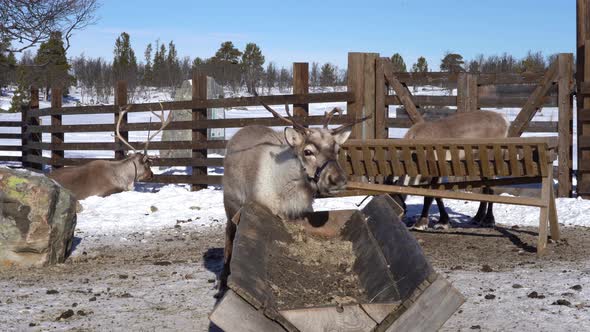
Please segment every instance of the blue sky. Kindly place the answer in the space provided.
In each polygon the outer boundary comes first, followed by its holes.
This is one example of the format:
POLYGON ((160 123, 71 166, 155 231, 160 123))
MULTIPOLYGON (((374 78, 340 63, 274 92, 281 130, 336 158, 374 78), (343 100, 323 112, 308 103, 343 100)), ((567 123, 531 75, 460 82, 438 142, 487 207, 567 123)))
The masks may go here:
POLYGON ((398 51, 409 66, 420 56, 426 57, 432 69, 436 69, 445 51, 457 52, 469 59, 480 53, 487 55, 508 52, 518 57, 524 56, 528 50, 541 51, 546 55, 559 52, 575 52, 575 0, 428 0, 350 1, 225 1, 221 0, 195 1, 124 1, 102 0, 97 24, 77 33, 68 52, 69 57, 83 53, 88 56, 111 59, 115 39, 123 31, 128 32, 137 57, 142 60, 146 45, 157 40, 167 43, 173 39, 180 56, 200 57, 204 58, 212 56, 223 41, 230 40, 241 50, 249 41, 258 44, 266 58, 280 65, 290 66, 292 62, 330 62, 345 68, 347 61, 347 52, 376 52, 387 57, 398 51))

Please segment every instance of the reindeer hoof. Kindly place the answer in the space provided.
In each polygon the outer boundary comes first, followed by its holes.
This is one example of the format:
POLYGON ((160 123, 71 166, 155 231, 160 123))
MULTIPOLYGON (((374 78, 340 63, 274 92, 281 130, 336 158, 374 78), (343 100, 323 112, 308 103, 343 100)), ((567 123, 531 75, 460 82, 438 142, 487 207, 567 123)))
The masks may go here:
POLYGON ((428 228, 429 222, 428 218, 421 218, 413 225, 412 229, 417 230, 424 230, 428 228))
POLYGON ((486 217, 479 223, 479 227, 480 226, 484 228, 494 228, 495 226, 495 219, 492 217, 486 217))
POLYGON ((434 225, 434 229, 439 230, 448 230, 450 228, 450 224, 448 222, 446 223, 440 223, 440 222, 434 225))

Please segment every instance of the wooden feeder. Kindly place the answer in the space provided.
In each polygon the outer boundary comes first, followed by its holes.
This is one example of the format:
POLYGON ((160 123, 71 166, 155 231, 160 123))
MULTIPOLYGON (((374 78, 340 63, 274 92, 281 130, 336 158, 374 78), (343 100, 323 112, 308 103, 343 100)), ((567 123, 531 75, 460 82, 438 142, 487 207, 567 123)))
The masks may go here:
MULTIPOLYGON (((355 274, 368 299, 365 303, 343 304, 328 303, 311 307, 280 309, 271 289, 268 273, 280 252, 276 243, 294 241, 283 223, 262 206, 251 204, 242 209, 239 226, 234 244, 231 272, 228 282, 229 288, 210 316, 211 321, 227 332, 236 331, 431 331, 439 329, 464 302, 464 297, 446 280, 438 275, 429 264, 416 240, 408 231, 395 212, 395 203, 388 195, 376 196, 363 210, 315 212, 305 228, 322 232, 328 242, 330 236, 352 242, 353 261, 351 274, 355 274)), ((297 273, 317 273, 311 268, 297 273)))

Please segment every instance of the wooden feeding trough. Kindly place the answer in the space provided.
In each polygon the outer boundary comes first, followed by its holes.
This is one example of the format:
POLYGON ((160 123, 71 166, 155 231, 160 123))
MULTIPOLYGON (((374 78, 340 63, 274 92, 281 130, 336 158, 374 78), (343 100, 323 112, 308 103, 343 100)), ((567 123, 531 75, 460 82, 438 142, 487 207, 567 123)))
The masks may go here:
POLYGON ((437 330, 464 302, 463 296, 447 281, 436 273, 426 259, 419 245, 397 216, 393 201, 387 194, 373 198, 363 210, 315 212, 305 224, 285 223, 260 206, 253 204, 243 207, 235 241, 228 290, 210 316, 211 321, 227 332, 234 331, 424 331, 437 330))

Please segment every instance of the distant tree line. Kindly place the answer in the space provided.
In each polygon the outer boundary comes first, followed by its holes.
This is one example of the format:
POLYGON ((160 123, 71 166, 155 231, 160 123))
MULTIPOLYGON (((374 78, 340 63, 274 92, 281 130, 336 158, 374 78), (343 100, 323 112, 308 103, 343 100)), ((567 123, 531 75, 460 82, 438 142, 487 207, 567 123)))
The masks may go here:
MULTIPOLYGON (((482 54, 476 55, 473 59, 466 61, 462 55, 448 51, 444 55, 440 62, 439 69, 443 72, 459 72, 482 73, 512 73, 535 72, 541 72, 547 69, 550 64, 557 58, 556 54, 545 57, 541 52, 535 52, 529 51, 523 58, 518 59, 507 53, 496 55, 485 56, 482 54)), ((408 72, 403 57, 398 53, 394 53, 391 58, 391 62, 395 72, 408 72)), ((411 72, 426 72, 430 71, 425 57, 419 57, 411 68, 411 72)))

